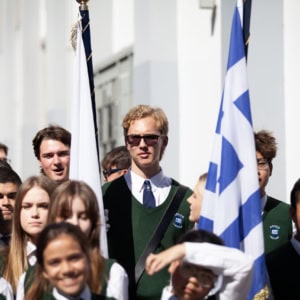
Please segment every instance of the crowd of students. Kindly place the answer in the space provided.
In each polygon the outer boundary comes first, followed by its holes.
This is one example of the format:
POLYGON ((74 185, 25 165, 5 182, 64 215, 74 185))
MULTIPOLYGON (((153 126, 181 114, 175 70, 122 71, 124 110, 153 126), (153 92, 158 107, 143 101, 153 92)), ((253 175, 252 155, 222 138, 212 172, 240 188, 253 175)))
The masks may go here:
MULTIPOLYGON (((222 299, 239 300, 246 299, 252 280, 253 259, 239 250, 226 247, 221 239, 213 234, 196 228, 199 219, 206 178, 206 173, 200 176, 193 191, 163 173, 160 163, 168 143, 168 120, 162 109, 145 105, 139 105, 132 108, 124 117, 123 126, 125 146, 114 148, 102 161, 102 171, 106 182, 103 186, 103 198, 106 215, 109 258, 102 257, 100 246, 100 214, 96 194, 85 182, 68 179, 71 141, 71 134, 61 126, 51 125, 39 131, 33 139, 33 149, 42 173, 38 176, 31 176, 22 182, 7 160, 8 147, 0 145, 0 299, 75 299, 157 300, 162 299, 222 299)), ((273 170, 272 160, 276 155, 277 148, 275 139, 270 132, 260 131, 254 135, 256 150, 264 229, 265 248, 271 284, 275 299, 283 299, 280 295, 294 284, 297 292, 296 280, 288 282, 275 266, 279 256, 289 256, 288 263, 293 264, 291 253, 298 259, 300 251, 300 218, 297 210, 300 187, 299 183, 295 185, 292 195, 292 209, 288 204, 266 195, 266 187, 273 170), (296 235, 292 238, 292 219, 297 227, 296 235), (280 281, 286 282, 279 288, 272 287, 280 281), (283 246, 289 249, 276 254, 283 246)))

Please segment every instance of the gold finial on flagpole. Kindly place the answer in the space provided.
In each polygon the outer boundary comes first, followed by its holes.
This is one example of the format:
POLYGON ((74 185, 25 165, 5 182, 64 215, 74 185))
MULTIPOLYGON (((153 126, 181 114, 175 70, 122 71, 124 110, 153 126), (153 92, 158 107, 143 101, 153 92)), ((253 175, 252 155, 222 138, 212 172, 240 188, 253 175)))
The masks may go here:
POLYGON ((75 0, 80 4, 79 9, 82 10, 88 10, 88 7, 87 2, 90 0, 75 0))

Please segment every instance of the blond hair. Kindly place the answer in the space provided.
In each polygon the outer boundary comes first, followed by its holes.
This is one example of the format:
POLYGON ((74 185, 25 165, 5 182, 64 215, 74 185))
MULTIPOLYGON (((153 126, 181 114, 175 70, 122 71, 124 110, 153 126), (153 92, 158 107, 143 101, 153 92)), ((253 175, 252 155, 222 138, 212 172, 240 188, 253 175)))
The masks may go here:
POLYGON ((3 276, 11 285, 15 294, 20 276, 28 269, 27 253, 26 248, 27 242, 29 241, 29 237, 22 227, 20 217, 22 206, 22 202, 28 191, 37 186, 45 190, 50 197, 55 187, 55 183, 45 176, 41 175, 42 176, 33 176, 24 181, 20 187, 17 194, 15 202, 14 214, 12 224, 12 232, 10 245, 8 253, 8 257, 6 263, 4 267, 3 276))

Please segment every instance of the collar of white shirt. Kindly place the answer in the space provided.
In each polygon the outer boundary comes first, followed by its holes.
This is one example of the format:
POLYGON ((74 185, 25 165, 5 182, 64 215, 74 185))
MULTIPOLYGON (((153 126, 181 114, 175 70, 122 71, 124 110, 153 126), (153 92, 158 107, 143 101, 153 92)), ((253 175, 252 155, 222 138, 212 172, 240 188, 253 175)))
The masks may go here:
POLYGON ((52 294, 56 300, 90 300, 91 298, 91 292, 88 286, 85 286, 84 290, 82 291, 80 295, 76 297, 72 297, 63 295, 55 288, 53 290, 52 294))
POLYGON ((26 245, 26 250, 28 262, 30 266, 34 266, 35 265, 37 260, 36 257, 36 247, 32 242, 28 241, 26 245))
POLYGON ((262 215, 264 211, 264 210, 267 200, 267 194, 266 194, 262 197, 261 198, 261 203, 262 215))
POLYGON ((296 240, 294 235, 291 239, 291 242, 293 247, 297 253, 299 256, 300 254, 300 241, 296 240))
MULTIPOLYGON (((150 178, 146 178, 151 182, 152 193, 153 192, 157 206, 161 204, 166 200, 171 188, 172 179, 164 175, 161 169, 160 172, 150 178)), ((127 185, 136 199, 141 203, 143 203, 143 186, 146 179, 140 176, 135 173, 130 169, 124 176, 127 185)))
POLYGON ((177 300, 177 298, 173 295, 172 291, 172 287, 171 284, 168 286, 164 287, 162 293, 161 300, 177 300))

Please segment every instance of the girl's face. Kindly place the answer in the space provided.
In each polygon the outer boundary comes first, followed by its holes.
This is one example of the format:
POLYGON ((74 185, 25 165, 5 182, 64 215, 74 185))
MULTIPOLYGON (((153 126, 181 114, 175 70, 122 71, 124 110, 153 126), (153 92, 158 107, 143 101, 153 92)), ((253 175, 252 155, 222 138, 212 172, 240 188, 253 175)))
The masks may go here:
POLYGON ((87 254, 84 253, 79 243, 71 235, 62 234, 55 239, 49 242, 43 253, 43 259, 44 265, 43 276, 50 281, 50 283, 62 293, 68 296, 78 296, 84 289, 88 279, 89 269, 89 263, 87 258, 87 254))
POLYGON ((48 194, 45 190, 38 186, 34 186, 26 193, 21 205, 20 218, 20 222, 21 226, 24 231, 29 237, 32 242, 34 242, 38 235, 43 229, 46 226, 48 213, 48 208, 50 199, 48 194))
POLYGON ((205 181, 198 181, 194 189, 193 193, 187 200, 187 201, 190 205, 190 211, 189 220, 192 222, 198 222, 200 216, 202 204, 204 191, 205 187, 205 181))
POLYGON ((85 206, 83 200, 77 196, 75 198, 71 199, 70 204, 70 210, 71 211, 67 212, 68 217, 67 218, 59 217, 56 218, 56 222, 68 222, 79 227, 83 233, 87 236, 89 236, 91 232, 92 224, 85 206))

